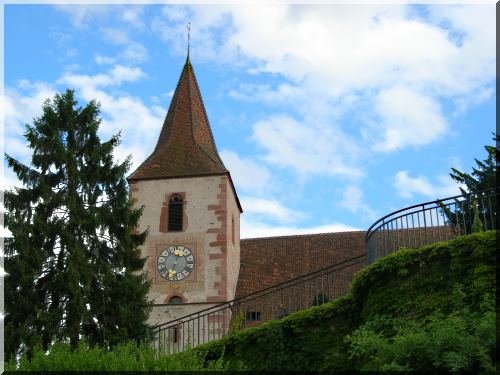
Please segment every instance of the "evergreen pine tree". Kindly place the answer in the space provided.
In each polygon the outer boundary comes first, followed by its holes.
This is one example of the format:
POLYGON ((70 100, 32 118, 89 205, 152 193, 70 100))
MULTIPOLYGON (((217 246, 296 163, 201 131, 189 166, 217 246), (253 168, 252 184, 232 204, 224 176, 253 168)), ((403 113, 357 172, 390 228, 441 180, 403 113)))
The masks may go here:
POLYGON ((465 233, 477 232, 487 229, 498 228, 497 217, 497 198, 494 192, 497 188, 496 179, 496 173, 500 152, 499 144, 500 136, 493 134, 493 139, 496 143, 496 147, 487 145, 484 147, 487 153, 487 158, 483 161, 475 159, 477 167, 473 167, 471 174, 462 172, 452 167, 451 178, 466 187, 458 187, 463 195, 470 194, 468 199, 463 201, 456 201, 454 212, 448 207, 441 205, 442 210, 451 226, 456 228, 456 232, 465 233))
POLYGON ((471 175, 453 168, 450 174, 451 178, 457 182, 466 186, 466 190, 460 187, 462 194, 482 192, 496 188, 496 169, 498 160, 498 156, 500 156, 500 149, 499 147, 500 137, 494 134, 493 140, 496 142, 496 147, 487 145, 484 147, 487 153, 487 157, 485 160, 481 161, 475 158, 475 161, 478 167, 473 167, 471 175))
POLYGON ((146 297, 150 283, 141 272, 146 258, 141 258, 139 248, 148 233, 135 231, 143 209, 133 209, 128 202, 128 190, 125 175, 130 165, 130 160, 115 165, 111 151, 119 144, 119 134, 102 143, 97 134, 100 123, 99 105, 92 101, 83 108, 77 106, 73 91, 69 90, 43 103, 43 114, 26 127, 25 137, 32 152, 31 166, 25 165, 5 154, 8 164, 23 183, 23 187, 4 192, 5 224, 13 236, 5 240, 5 307, 5 352, 7 356, 24 353, 31 354, 37 344, 46 349, 55 338, 69 343, 74 347, 83 336, 92 344, 111 346, 132 335, 145 333, 147 329, 145 322, 151 307, 146 297))

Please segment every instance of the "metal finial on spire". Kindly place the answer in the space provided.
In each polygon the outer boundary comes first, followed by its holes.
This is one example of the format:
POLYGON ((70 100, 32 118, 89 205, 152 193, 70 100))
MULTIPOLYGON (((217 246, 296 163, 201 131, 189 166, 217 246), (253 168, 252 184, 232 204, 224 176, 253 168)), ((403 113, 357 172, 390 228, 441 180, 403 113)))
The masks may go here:
POLYGON ((187 28, 188 40, 188 55, 189 57, 190 45, 190 38, 191 24, 189 21, 186 27, 187 28))

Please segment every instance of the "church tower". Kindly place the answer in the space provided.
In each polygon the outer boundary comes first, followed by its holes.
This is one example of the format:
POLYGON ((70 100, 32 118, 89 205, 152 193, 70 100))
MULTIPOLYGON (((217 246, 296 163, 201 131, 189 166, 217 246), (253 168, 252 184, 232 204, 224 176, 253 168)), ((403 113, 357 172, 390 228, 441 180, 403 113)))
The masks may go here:
POLYGON ((142 248, 142 256, 147 258, 144 270, 152 282, 149 297, 154 304, 148 323, 152 325, 166 322, 234 298, 240 263, 240 214, 242 210, 229 172, 225 167, 218 153, 191 62, 188 54, 154 151, 128 178, 131 200, 135 207, 144 207, 138 230, 142 231, 149 228, 149 234, 142 248))

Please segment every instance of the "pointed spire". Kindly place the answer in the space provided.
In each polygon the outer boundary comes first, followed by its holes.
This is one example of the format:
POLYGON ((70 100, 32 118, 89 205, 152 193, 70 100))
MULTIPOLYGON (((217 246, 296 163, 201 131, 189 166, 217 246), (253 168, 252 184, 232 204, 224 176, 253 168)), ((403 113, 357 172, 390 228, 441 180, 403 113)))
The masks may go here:
POLYGON ((156 146, 152 154, 128 178, 132 180, 145 179, 155 179, 188 176, 223 174, 228 173, 218 153, 193 68, 190 62, 189 52, 167 114, 156 146))

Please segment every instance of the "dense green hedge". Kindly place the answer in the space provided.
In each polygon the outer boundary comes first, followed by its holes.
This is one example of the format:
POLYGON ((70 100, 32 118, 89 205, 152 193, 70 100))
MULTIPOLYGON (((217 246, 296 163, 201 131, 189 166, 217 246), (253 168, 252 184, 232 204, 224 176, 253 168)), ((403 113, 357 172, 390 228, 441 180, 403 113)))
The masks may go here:
MULTIPOLYGON (((325 304, 292 314, 286 318, 241 331, 183 353, 156 358, 151 350, 130 345, 117 348, 110 352, 97 348, 89 349, 83 344, 77 352, 72 352, 64 345, 56 345, 48 356, 40 352, 31 361, 23 360, 19 369, 24 370, 201 370, 220 370, 243 369, 255 371, 268 370, 326 370, 330 371, 375 370, 462 372, 486 373, 494 371, 494 357, 496 350, 495 323, 495 287, 496 232, 491 231, 461 237, 451 241, 438 243, 415 250, 403 250, 383 258, 359 272, 353 282, 351 294, 325 304)), ((11 362, 6 369, 14 368, 11 362)))
POLYGON ((198 348, 208 360, 219 358, 224 353, 225 366, 231 367, 231 363, 242 363, 252 370, 413 370, 419 370, 418 363, 424 363, 432 369, 443 371, 467 370, 481 372, 492 368, 495 340, 484 340, 484 330, 494 332, 495 281, 496 237, 497 232, 491 231, 466 236, 447 242, 441 242, 415 250, 403 250, 383 258, 360 271, 354 279, 351 294, 321 306, 293 314, 280 321, 275 321, 231 335, 198 348), (423 357, 446 355, 455 358, 457 363, 450 360, 444 364, 425 358, 404 358, 405 353, 390 355, 384 352, 400 347, 410 353, 411 338, 404 335, 412 329, 421 333, 419 340, 430 348, 430 353, 422 353, 423 357), (380 336, 379 344, 384 340, 385 346, 377 354, 362 338, 370 340, 369 333, 380 336), (439 347, 431 348, 436 335, 446 335, 448 331, 451 347, 439 347), (382 358, 382 363, 366 364, 377 355, 382 358), (464 325, 464 329, 456 331, 454 323, 464 325), (475 350, 470 356, 462 355, 465 350, 475 350), (387 363, 383 363, 383 356, 394 363, 387 363), (469 346, 460 341, 460 337, 469 342, 469 346), (444 321, 440 328, 436 322, 444 321), (482 353, 488 354, 486 360, 482 353))
MULTIPOLYGON (((48 354, 41 350, 37 351, 33 358, 29 360, 22 358, 17 370, 24 371, 60 371, 64 372, 77 371, 97 371, 101 372, 114 371, 203 371, 224 370, 223 359, 216 360, 206 364, 204 359, 199 352, 191 350, 179 354, 157 357, 153 348, 139 347, 133 342, 117 346, 111 351, 95 346, 90 349, 83 339, 76 350, 72 350, 67 343, 57 343, 51 346, 48 354)), ((5 372, 11 372, 17 368, 12 360, 5 364, 5 372)))
POLYGON ((495 294, 495 280, 496 239, 498 232, 489 231, 460 237, 448 242, 440 242, 414 250, 404 250, 385 257, 359 272, 352 285, 352 293, 355 297, 361 320, 365 321, 376 315, 389 313, 395 316, 401 316, 409 318, 419 318, 438 310, 450 313, 453 286, 457 283, 463 284, 468 304, 475 307, 480 307, 484 299, 494 298, 495 294))

